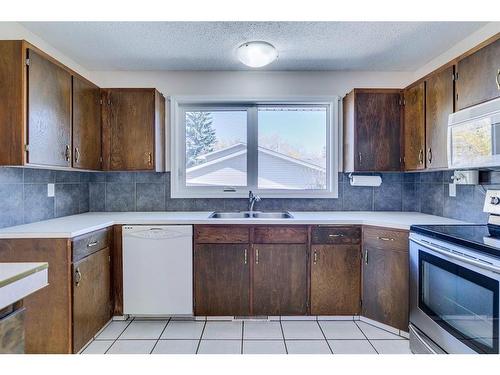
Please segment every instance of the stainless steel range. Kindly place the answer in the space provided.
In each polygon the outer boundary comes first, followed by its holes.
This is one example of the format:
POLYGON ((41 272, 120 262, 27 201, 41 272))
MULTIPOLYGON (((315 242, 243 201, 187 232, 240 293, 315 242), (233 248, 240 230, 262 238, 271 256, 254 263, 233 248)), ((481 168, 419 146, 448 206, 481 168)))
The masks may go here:
POLYGON ((412 226, 410 236, 410 348, 415 353, 499 353, 499 321, 500 245, 500 190, 488 190, 483 211, 490 213, 488 225, 478 225, 412 226))

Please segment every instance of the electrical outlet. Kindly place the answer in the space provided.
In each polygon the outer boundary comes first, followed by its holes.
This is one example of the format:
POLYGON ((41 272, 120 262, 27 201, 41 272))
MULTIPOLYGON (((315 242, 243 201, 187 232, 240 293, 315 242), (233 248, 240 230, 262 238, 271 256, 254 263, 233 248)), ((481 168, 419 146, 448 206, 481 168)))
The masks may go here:
POLYGON ((50 197, 54 197, 55 195, 55 184, 51 183, 47 184, 47 196, 50 197))

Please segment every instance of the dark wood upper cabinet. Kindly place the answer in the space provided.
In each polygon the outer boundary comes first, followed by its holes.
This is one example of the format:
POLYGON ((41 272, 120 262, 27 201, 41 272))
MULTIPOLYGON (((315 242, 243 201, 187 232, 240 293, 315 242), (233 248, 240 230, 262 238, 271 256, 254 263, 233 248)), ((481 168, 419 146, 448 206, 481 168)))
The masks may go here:
POLYGON ((112 313, 111 277, 110 254, 110 248, 107 247, 84 258, 73 264, 73 352, 76 353, 111 319, 112 313))
POLYGON ((431 75, 426 79, 425 96, 425 114, 426 160, 427 168, 432 169, 443 169, 448 167, 447 160, 447 140, 448 118, 453 111, 454 107, 454 66, 449 67, 431 75))
POLYGON ((361 280, 360 259, 360 245, 312 245, 311 252, 311 315, 359 315, 361 298, 360 293, 361 280))
POLYGON ((28 110, 27 119, 27 144, 29 145, 27 161, 29 164, 67 167, 71 167, 71 75, 68 71, 32 50, 28 48, 28 55, 29 63, 28 67, 27 106, 28 110))
POLYGON ((0 116, 0 165, 15 166, 27 165, 49 167, 59 167, 100 170, 101 130, 99 88, 53 58, 22 39, 13 41, 0 41, 0 116))
POLYGON ((103 166, 105 170, 119 170, 123 171, 146 170, 164 171, 165 162, 164 158, 165 132, 165 99, 156 89, 116 89, 103 89, 103 111, 102 115, 103 123, 103 166))
POLYGON ((408 332, 409 306, 409 274, 408 251, 408 232, 383 228, 365 227, 363 231, 362 291, 362 315, 366 317, 408 332))
POLYGON ((194 254, 194 271, 195 315, 208 316, 250 315, 249 305, 250 301, 249 244, 221 244, 213 243, 211 244, 196 244, 194 254))
POLYGON ((0 41, 0 48, 0 140, 0 165, 24 165, 24 128, 25 104, 23 93, 23 86, 26 74, 23 68, 25 63, 25 56, 22 41, 0 41))
POLYGON ((405 170, 419 170, 425 168, 425 103, 424 99, 425 91, 425 82, 420 83, 408 88, 404 92, 404 137, 403 141, 404 147, 404 164, 405 170))
POLYGON ((344 168, 345 172, 362 171, 399 171, 401 167, 401 150, 400 146, 401 118, 401 91, 397 89, 354 89, 343 99, 344 117, 344 168))
POLYGON ((308 273, 307 262, 307 244, 255 244, 254 248, 253 267, 253 288, 252 315, 303 315, 307 314, 308 289, 307 284, 308 273))
POLYGON ((73 168, 93 170, 101 170, 101 100, 99 87, 79 77, 73 76, 73 168))
POLYGON ((500 96, 500 40, 497 35, 497 40, 491 43, 471 54, 459 60, 457 64, 457 70, 458 78, 456 82, 456 110, 460 110, 498 97, 500 96))

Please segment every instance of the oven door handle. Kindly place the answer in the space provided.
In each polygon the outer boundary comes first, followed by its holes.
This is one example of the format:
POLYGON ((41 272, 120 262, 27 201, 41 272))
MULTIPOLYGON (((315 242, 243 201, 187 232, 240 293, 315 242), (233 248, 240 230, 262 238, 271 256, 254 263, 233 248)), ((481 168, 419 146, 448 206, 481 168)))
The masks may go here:
POLYGON ((495 273, 500 274, 500 267, 495 266, 495 265, 484 262, 466 257, 446 249, 441 248, 424 241, 417 240, 413 238, 410 240, 422 246, 438 253, 447 257, 461 261, 468 264, 476 266, 480 268, 488 270, 495 273))

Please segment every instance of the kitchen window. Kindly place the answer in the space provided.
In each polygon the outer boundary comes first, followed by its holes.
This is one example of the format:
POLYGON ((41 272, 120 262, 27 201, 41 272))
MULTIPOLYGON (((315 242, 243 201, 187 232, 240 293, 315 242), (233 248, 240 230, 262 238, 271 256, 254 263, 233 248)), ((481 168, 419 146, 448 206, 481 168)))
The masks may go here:
POLYGON ((172 198, 206 198, 247 197, 249 189, 263 197, 303 198, 314 197, 337 197, 339 144, 338 139, 338 98, 327 100, 291 101, 226 101, 212 102, 176 98, 172 100, 171 174, 172 178, 172 198))

